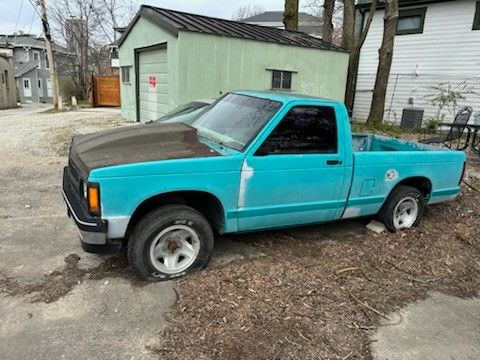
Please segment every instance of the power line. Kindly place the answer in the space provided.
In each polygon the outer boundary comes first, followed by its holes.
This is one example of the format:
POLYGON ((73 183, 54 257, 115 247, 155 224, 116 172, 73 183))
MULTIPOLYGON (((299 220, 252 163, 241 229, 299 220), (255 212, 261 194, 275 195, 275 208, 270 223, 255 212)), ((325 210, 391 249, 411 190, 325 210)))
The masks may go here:
POLYGON ((34 12, 31 20, 28 33, 31 34, 33 23, 37 16, 37 13, 34 12))
POLYGON ((31 0, 29 0, 30 3, 34 10, 41 19, 41 14, 39 12, 37 8, 37 5, 31 0))
POLYGON ((19 11, 16 22, 14 30, 14 43, 16 40, 17 36, 18 24, 21 17, 22 12, 24 3, 24 0, 21 0, 20 8, 19 11))
POLYGON ((18 24, 21 17, 22 12, 24 3, 24 0, 21 0, 20 8, 19 11, 16 22, 15 27, 15 33, 17 32, 18 24))

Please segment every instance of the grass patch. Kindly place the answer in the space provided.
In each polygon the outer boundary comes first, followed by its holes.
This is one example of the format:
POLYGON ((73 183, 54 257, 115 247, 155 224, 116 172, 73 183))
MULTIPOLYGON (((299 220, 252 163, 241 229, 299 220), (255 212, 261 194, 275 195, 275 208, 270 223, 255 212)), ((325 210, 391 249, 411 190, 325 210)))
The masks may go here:
POLYGON ((360 123, 356 122, 352 124, 352 132, 369 132, 377 134, 386 135, 394 137, 400 137, 403 133, 402 129, 396 125, 383 123, 371 125, 364 123, 360 123))

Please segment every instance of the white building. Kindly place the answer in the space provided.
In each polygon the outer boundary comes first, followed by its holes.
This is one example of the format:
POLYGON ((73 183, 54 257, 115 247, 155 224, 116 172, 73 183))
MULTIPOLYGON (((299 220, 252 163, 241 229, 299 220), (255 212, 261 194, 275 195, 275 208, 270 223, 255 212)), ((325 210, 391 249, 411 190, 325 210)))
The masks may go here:
MULTIPOLYGON (((280 29, 284 29, 283 16, 283 10, 281 11, 267 11, 257 15, 241 20, 243 22, 264 26, 275 27, 280 29)), ((298 30, 301 32, 304 32, 312 36, 318 37, 322 37, 322 28, 323 24, 322 19, 314 16, 310 14, 303 12, 299 12, 298 16, 299 18, 299 26, 298 30)))
MULTIPOLYGON (((400 122, 404 108, 414 107, 425 110, 424 120, 435 115, 437 108, 431 104, 431 98, 439 93, 438 88, 450 88, 464 95, 465 99, 459 101, 458 106, 468 105, 473 107, 474 112, 480 112, 480 1, 470 0, 432 0, 428 1, 416 0, 400 0, 399 22, 395 39, 394 52, 385 105, 385 121, 400 122)), ((380 8, 375 15, 361 53, 354 109, 354 117, 359 121, 365 120, 368 116, 378 63, 378 50, 382 42, 384 9, 380 8)), ((364 13, 364 19, 366 19, 371 1, 363 0, 357 6, 357 10, 364 13)), ((452 121, 454 108, 442 110, 446 121, 452 121)))

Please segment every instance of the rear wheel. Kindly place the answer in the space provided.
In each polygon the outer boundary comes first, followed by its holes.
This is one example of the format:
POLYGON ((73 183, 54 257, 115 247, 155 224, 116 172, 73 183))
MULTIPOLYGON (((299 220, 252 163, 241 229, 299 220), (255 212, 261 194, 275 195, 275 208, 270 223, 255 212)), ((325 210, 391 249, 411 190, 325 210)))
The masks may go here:
POLYGON ((393 232, 409 228, 418 224, 424 211, 425 203, 422 193, 416 188, 401 185, 392 191, 379 213, 379 218, 389 230, 393 232))
POLYGON ((153 281, 166 280, 184 275, 202 269, 208 262, 213 250, 214 236, 211 228, 204 216, 194 209, 183 205, 167 205, 154 210, 136 225, 128 243, 128 259, 135 272, 141 279, 153 281))

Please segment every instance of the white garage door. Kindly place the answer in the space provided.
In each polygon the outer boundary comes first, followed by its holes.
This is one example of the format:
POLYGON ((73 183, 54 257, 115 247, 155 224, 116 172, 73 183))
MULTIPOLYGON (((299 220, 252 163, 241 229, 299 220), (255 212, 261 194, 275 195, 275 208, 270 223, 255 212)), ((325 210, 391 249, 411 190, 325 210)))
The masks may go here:
POLYGON ((144 122, 157 119, 168 111, 168 78, 167 49, 162 49, 158 50, 152 50, 139 53, 139 107, 140 121, 144 122))

